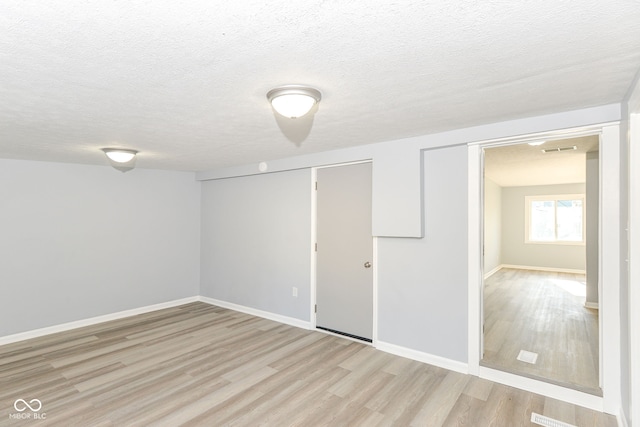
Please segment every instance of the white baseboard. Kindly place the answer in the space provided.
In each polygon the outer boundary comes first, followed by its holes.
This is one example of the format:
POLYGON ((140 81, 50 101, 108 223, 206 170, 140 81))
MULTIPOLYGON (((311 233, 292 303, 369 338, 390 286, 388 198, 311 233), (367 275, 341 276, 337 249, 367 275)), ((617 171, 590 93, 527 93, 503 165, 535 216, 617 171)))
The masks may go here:
POLYGON ((587 308, 594 309, 598 310, 599 308, 599 303, 591 302, 585 302, 584 306, 587 308))
POLYGON ((621 407, 618 414, 616 417, 618 426, 621 427, 629 427, 628 421, 622 408, 621 407))
POLYGON ((232 303, 207 297, 199 296, 198 300, 209 304, 248 314, 279 322, 285 324, 309 330, 311 327, 311 322, 306 321, 257 309, 232 303))
POLYGON ((484 274, 484 280, 488 279, 490 277, 494 274, 498 272, 499 270, 503 268, 503 265, 499 265, 490 271, 484 274))
POLYGON ((201 296, 194 296, 181 299, 147 306, 118 312, 47 327, 6 336, 0 337, 0 345, 8 344, 47 335, 79 328, 109 321, 119 319, 194 302, 199 301, 244 313, 253 315, 304 329, 311 329, 310 322, 305 321, 256 309, 236 304, 201 296))
MULTIPOLYGON (((194 296, 133 309, 47 327, 21 333, 0 337, 0 345, 8 344, 105 322, 186 304, 198 301, 305 329, 313 329, 310 322, 211 298, 199 296, 194 296)), ((480 367, 480 377, 528 391, 540 394, 599 411, 603 412, 603 398, 547 383, 487 368, 480 367)), ((392 354, 464 374, 469 374, 469 367, 466 363, 423 352, 381 341, 377 341, 374 345, 376 349, 392 354)), ((621 407, 616 417, 620 427, 628 427, 627 420, 621 407)), ((509 265, 505 268, 514 268, 509 265)))
POLYGON ((590 409, 600 412, 604 412, 604 405, 602 397, 597 396, 545 382, 501 371, 480 366, 479 377, 495 382, 552 398, 590 409))
POLYGON ((66 331, 109 321, 146 313, 158 310, 182 305, 197 301, 199 297, 195 296, 147 306, 118 312, 70 322, 20 333, 6 336, 0 337, 0 345, 8 344, 60 332, 66 331))
POLYGON ((540 271, 555 272, 575 274, 586 274, 586 270, 576 269, 571 269, 550 267, 528 266, 521 265, 501 264, 499 268, 505 268, 516 269, 529 270, 540 271))
POLYGON ((374 348, 392 354, 414 360, 424 363, 465 374, 469 373, 468 364, 439 356, 426 353, 389 343, 377 341, 374 348))

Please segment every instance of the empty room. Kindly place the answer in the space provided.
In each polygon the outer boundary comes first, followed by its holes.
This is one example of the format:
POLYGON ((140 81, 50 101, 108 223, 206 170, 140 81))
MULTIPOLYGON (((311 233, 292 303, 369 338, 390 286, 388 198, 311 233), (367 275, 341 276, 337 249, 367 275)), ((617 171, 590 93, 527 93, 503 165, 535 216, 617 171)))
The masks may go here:
POLYGON ((640 426, 640 175, 640 1, 512 3, 506 2, 203 2, 147 1, 25 2, 7 0, 0 5, 0 426, 514 426, 640 426))
POLYGON ((485 149, 484 218, 484 322, 483 363, 489 366, 561 384, 601 396, 599 377, 600 342, 598 271, 598 180, 599 147, 597 135, 589 135, 571 139, 539 141, 485 149))

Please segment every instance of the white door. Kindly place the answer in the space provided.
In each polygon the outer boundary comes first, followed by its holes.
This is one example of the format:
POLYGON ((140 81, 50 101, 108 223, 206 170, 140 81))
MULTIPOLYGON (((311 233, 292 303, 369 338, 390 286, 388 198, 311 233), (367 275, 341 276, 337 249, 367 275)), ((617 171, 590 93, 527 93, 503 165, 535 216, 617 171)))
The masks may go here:
POLYGON ((317 169, 317 255, 316 300, 316 327, 371 342, 373 335, 373 283, 372 260, 373 252, 372 223, 371 162, 317 169))

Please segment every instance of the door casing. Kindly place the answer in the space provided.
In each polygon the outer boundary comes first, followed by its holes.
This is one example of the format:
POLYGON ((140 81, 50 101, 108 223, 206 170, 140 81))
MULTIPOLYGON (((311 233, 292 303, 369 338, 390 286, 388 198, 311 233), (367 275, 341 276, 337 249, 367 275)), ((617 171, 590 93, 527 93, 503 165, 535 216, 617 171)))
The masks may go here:
POLYGON ((468 301, 469 321, 468 364, 470 373, 487 379, 582 406, 616 415, 621 402, 620 385, 620 342, 619 338, 620 326, 616 321, 619 316, 620 289, 619 285, 620 235, 620 181, 618 176, 620 161, 620 136, 619 125, 617 122, 494 140, 480 141, 468 144, 468 166, 469 170, 468 209, 469 250, 468 255, 468 301), (483 185, 482 148, 528 142, 533 140, 570 138, 587 135, 600 135, 600 163, 599 190, 601 196, 599 211, 599 291, 602 298, 599 320, 600 372, 603 393, 602 397, 592 395, 546 382, 532 379, 480 366, 482 355, 482 314, 483 256, 482 252, 483 236, 483 185))

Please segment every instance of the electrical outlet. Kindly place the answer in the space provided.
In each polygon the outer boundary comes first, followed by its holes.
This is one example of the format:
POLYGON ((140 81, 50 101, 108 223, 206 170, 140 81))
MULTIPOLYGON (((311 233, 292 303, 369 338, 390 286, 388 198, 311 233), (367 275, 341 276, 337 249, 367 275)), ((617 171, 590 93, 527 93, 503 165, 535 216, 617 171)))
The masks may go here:
POLYGON ((297 297, 298 295, 298 288, 296 287, 292 287, 292 295, 293 297, 297 297))

